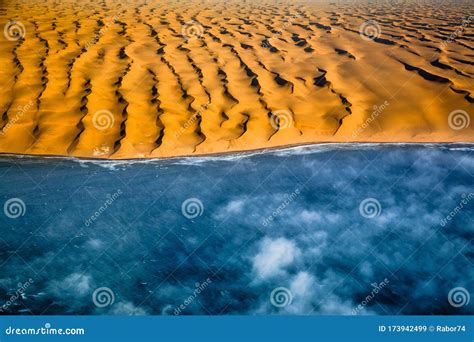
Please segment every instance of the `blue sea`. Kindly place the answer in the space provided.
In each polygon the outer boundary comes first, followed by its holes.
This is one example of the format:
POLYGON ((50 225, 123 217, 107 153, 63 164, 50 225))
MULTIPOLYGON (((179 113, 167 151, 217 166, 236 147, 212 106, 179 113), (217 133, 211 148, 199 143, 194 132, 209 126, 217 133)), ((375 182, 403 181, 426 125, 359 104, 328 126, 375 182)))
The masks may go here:
POLYGON ((457 315, 474 314, 474 155, 474 146, 463 144, 323 144, 268 151, 217 156, 135 161, 107 161, 5 156, 0 158, 0 302, 0 314, 197 315, 271 314, 290 315, 425 315, 438 314, 457 315))

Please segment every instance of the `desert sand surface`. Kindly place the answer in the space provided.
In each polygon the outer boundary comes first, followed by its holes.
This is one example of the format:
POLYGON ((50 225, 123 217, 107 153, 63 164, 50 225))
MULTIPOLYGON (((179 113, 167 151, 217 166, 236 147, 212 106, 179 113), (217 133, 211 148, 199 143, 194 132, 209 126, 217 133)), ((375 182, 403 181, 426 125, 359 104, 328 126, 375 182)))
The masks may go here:
POLYGON ((230 152, 316 142, 474 142, 474 23, 473 2, 344 2, 166 1, 146 0, 126 1, 94 0, 76 1, 25 0, 21 1, 0 1, 0 23, 4 31, 0 36, 0 153, 28 154, 104 158, 147 158, 230 152))

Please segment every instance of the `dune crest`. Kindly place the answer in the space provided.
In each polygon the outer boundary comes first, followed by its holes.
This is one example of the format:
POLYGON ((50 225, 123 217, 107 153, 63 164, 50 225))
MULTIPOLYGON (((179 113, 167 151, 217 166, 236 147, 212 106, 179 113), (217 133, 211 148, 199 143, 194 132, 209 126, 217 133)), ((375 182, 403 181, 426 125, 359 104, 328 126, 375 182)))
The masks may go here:
POLYGON ((0 73, 0 153, 10 153, 105 158, 147 158, 219 153, 316 142, 474 142, 474 28, 473 6, 470 2, 443 5, 425 2, 392 6, 387 2, 379 4, 354 3, 202 1, 170 2, 138 0, 120 1, 69 1, 36 0, 26 2, 16 0, 0 6, 0 23, 3 29, 0 47, 0 61, 3 67, 0 73))

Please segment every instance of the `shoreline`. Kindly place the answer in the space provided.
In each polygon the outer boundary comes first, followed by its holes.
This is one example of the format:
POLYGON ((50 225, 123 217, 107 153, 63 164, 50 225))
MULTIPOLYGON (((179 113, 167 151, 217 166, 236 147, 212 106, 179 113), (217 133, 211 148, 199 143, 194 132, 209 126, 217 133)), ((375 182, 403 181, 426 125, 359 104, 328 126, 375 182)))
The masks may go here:
POLYGON ((131 162, 164 161, 176 159, 187 159, 210 158, 248 156, 267 153, 290 150, 290 149, 305 148, 328 147, 334 146, 343 147, 354 147, 357 145, 363 147, 368 147, 376 145, 385 147, 392 146, 419 146, 432 147, 450 145, 457 146, 455 145, 463 146, 474 147, 474 142, 385 142, 363 141, 365 142, 324 142, 314 143, 292 144, 248 150, 233 151, 202 154, 181 155, 173 156, 147 158, 149 157, 123 158, 103 158, 83 157, 59 155, 47 154, 17 154, 0 152, 0 161, 7 158, 26 159, 51 159, 72 160, 88 162, 131 162))

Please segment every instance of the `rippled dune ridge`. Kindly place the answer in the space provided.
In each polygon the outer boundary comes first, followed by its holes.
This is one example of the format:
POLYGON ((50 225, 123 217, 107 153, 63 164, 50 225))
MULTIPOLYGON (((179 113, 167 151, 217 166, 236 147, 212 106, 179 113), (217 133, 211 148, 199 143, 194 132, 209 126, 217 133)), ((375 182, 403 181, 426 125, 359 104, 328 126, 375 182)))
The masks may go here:
POLYGON ((0 23, 3 29, 0 39, 0 87, 0 153, 61 155, 104 158, 131 158, 158 157, 238 151, 312 142, 351 141, 465 141, 473 141, 474 83, 473 3, 469 2, 417 3, 372 2, 346 3, 289 2, 129 1, 1 1, 0 6, 0 23))

